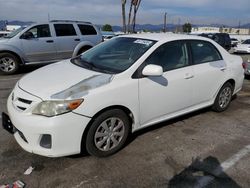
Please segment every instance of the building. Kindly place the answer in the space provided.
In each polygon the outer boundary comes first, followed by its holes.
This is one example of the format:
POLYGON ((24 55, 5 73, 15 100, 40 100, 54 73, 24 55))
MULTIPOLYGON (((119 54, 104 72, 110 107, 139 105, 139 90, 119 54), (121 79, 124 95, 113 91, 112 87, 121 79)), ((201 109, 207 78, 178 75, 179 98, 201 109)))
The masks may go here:
POLYGON ((250 29, 244 28, 228 28, 224 27, 226 28, 220 28, 220 32, 232 34, 245 35, 250 35, 250 29))
POLYGON ((6 25, 6 31, 13 31, 20 28, 22 26, 18 25, 6 25))
POLYGON ((220 32, 220 28, 218 27, 193 27, 191 31, 191 34, 195 34, 210 33, 219 33, 220 32))

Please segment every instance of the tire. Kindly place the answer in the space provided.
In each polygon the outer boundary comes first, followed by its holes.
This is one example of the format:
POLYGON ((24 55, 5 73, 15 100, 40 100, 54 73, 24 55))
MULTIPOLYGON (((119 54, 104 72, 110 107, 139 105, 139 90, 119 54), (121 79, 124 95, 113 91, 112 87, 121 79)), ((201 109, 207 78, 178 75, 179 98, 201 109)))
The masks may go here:
POLYGON ((115 153, 121 149, 124 145, 128 137, 130 130, 131 123, 130 122, 129 118, 124 111, 123 111, 119 109, 113 109, 105 112, 99 115, 91 124, 86 136, 85 145, 87 152, 91 155, 98 157, 106 157, 111 155, 115 153))
POLYGON ((212 107, 213 110, 217 112, 221 112, 226 110, 229 106, 232 99, 233 89, 233 85, 228 82, 224 84, 217 95, 214 103, 212 107))
POLYGON ((20 64, 20 62, 18 58, 14 55, 10 53, 0 53, 0 71, 4 74, 6 75, 10 75, 16 73, 18 71, 20 64))
POLYGON ((90 49, 91 48, 93 47, 90 46, 87 46, 83 47, 78 51, 77 56, 90 49))

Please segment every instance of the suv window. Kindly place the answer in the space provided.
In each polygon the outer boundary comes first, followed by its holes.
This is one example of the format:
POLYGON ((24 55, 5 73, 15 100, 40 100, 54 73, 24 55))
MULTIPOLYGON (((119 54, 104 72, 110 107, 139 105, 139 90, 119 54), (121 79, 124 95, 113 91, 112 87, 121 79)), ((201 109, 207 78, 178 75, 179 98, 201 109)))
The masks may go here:
POLYGON ((246 39, 248 40, 246 40, 241 44, 250 44, 250 39, 246 39))
POLYGON ((189 65, 188 54, 187 46, 185 42, 183 41, 172 41, 174 42, 169 42, 164 44, 154 51, 149 57, 146 61, 146 64, 153 64, 162 66, 164 72, 167 71, 173 70, 175 69, 184 67, 189 65))
POLYGON ((48 24, 43 24, 45 25, 38 25, 33 27, 27 31, 26 30, 26 34, 28 32, 30 32, 31 35, 34 35, 30 38, 40 38, 47 37, 51 37, 50 29, 48 24))
POLYGON ((193 63, 196 64, 200 64, 213 61, 217 61, 222 59, 221 56, 216 48, 210 42, 204 41, 191 41, 191 47, 193 59, 193 63))
POLYGON ((56 35, 57 36, 75 36, 76 34, 76 32, 73 25, 71 24, 54 24, 56 35))
POLYGON ((78 24, 78 26, 82 35, 97 35, 97 33, 94 27, 90 25, 88 25, 78 24))

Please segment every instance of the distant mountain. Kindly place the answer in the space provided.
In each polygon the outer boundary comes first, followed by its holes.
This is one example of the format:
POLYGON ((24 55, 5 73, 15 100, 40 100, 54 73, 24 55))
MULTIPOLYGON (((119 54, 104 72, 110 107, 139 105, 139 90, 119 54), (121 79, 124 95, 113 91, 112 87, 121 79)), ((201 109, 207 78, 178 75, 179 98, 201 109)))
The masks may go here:
POLYGON ((250 23, 246 24, 245 24, 240 27, 242 28, 250 28, 250 23))
MULTIPOLYGON (((136 24, 136 27, 135 27, 137 31, 145 30, 146 31, 155 31, 153 32, 162 31, 164 27, 164 25, 162 24, 158 25, 146 24, 136 24)), ((167 30, 170 31, 174 31, 176 29, 177 25, 171 24, 167 24, 167 30)), ((112 26, 112 28, 114 32, 121 31, 122 31, 122 27, 120 26, 112 26)), ((101 29, 101 26, 100 27, 101 29)))
MULTIPOLYGON (((155 25, 151 24, 136 24, 136 30, 139 31, 143 30, 150 31, 155 31, 153 32, 162 31, 164 26, 165 25, 161 24, 155 25)), ((23 21, 16 20, 12 21, 8 21, 8 25, 19 25, 24 26, 29 25, 34 23, 35 22, 27 21, 23 21)), ((231 27, 223 24, 215 24, 205 25, 199 24, 201 25, 196 24, 192 24, 194 28, 195 27, 209 26, 212 27, 231 27)), ((171 24, 167 24, 167 31, 174 31, 178 26, 179 25, 171 24)), ((122 27, 120 26, 115 25, 113 26, 112 27, 114 32, 121 31, 122 31, 122 27)), ((5 24, 6 20, 0 20, 0 30, 4 29, 5 28, 5 24)), ((248 23, 243 25, 242 24, 241 28, 250 28, 250 23, 248 23)), ((103 26, 101 25, 96 25, 100 28, 103 26)), ((233 26, 237 28, 239 26, 233 26)))

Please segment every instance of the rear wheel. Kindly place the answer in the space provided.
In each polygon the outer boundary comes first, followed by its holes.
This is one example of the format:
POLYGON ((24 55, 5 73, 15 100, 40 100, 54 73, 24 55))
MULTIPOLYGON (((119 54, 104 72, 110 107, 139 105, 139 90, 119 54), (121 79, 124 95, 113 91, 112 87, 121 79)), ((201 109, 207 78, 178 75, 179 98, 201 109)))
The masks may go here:
POLYGON ((227 109, 232 99, 233 89, 233 85, 228 82, 226 83, 225 83, 218 93, 214 103, 212 107, 213 110, 217 112, 221 112, 227 109))
POLYGON ((0 56, 0 70, 2 73, 7 75, 16 73, 18 71, 20 63, 18 58, 14 55, 9 53, 1 53, 0 56))
POLYGON ((126 113, 121 110, 117 109, 112 109, 114 110, 109 110, 101 114, 94 120, 89 129, 86 138, 86 148, 88 153, 94 156, 101 157, 105 157, 113 154, 120 150, 124 145, 127 139, 129 133, 130 127, 130 121, 126 113))

